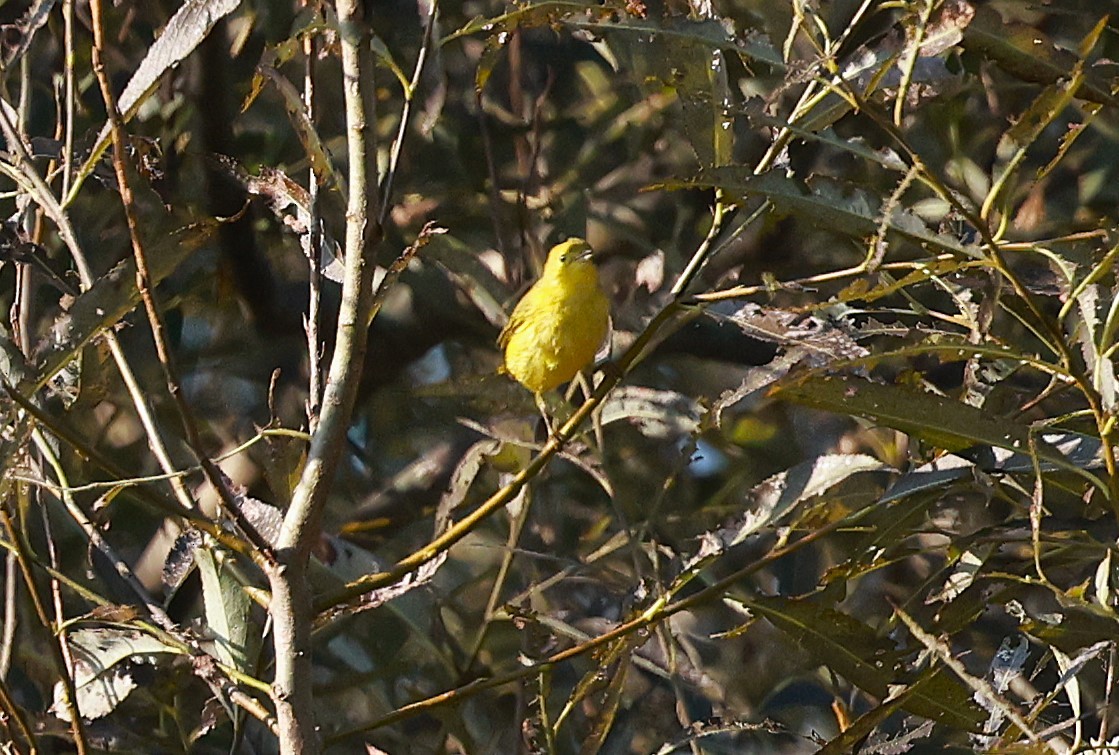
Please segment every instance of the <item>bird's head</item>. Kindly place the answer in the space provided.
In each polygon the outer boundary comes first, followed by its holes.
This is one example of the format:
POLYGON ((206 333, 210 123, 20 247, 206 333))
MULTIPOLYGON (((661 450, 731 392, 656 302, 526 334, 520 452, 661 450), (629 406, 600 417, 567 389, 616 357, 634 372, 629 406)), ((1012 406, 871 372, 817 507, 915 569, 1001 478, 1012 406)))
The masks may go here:
POLYGON ((597 276, 597 271, 593 262, 593 252, 589 244, 583 238, 570 238, 552 247, 550 251, 545 266, 544 276, 564 276, 581 273, 590 276, 597 276))

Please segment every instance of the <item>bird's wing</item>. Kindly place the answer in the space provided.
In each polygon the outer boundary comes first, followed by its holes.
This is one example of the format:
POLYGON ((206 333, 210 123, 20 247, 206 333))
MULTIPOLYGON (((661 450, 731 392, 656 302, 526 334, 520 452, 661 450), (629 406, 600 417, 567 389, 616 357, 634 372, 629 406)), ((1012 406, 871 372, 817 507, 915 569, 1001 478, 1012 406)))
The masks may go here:
POLYGON ((527 318, 527 308, 520 305, 524 302, 519 302, 510 315, 508 320, 498 336, 497 343, 500 348, 504 350, 513 334, 523 326, 527 318))

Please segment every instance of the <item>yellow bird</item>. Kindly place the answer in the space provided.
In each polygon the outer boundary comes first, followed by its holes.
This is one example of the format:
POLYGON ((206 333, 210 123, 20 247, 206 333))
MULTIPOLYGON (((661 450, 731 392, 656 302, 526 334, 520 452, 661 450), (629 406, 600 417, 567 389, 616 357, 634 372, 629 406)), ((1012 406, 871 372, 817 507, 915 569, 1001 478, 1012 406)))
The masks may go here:
POLYGON ((551 248, 540 278, 520 299, 498 339, 498 344, 505 351, 502 370, 535 394, 540 405, 540 395, 574 378, 579 371, 591 363, 607 335, 609 324, 609 300, 599 285, 598 272, 592 261, 592 249, 584 239, 571 238, 551 248))

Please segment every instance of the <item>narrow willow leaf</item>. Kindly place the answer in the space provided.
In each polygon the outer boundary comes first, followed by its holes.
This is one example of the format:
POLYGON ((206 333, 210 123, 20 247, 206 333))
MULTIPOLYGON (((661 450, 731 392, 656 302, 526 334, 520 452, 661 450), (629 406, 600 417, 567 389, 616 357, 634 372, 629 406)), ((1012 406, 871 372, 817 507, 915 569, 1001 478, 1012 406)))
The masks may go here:
POLYGON ((696 400, 674 391, 659 390, 637 386, 622 386, 611 393, 601 409, 601 422, 603 426, 619 421, 625 421, 634 424, 645 436, 662 439, 691 435, 697 431, 705 411, 702 405, 696 400))
POLYGON ((1054 646, 1068 654, 1074 654, 1087 647, 1103 641, 1113 643, 1119 640, 1119 629, 1116 625, 1113 612, 1100 606, 1084 605, 1080 606, 1063 606, 1059 612, 1024 616, 1020 629, 1043 644, 1054 646))
MULTIPOLYGON (((304 255, 310 258, 312 252, 312 219, 310 194, 305 188, 282 171, 261 165, 259 175, 253 175, 234 159, 224 155, 214 155, 210 161, 251 195, 261 197, 283 229, 295 234, 299 239, 304 255)), ((319 267, 324 277, 341 284, 344 274, 343 254, 341 246, 330 234, 326 224, 320 216, 318 220, 319 254, 319 267)), ((320 194, 320 201, 327 205, 337 205, 340 200, 337 193, 320 194)), ((343 209, 338 205, 337 209, 339 216, 343 209)))
MULTIPOLYGON (((260 65, 279 70, 302 53, 305 40, 320 35, 327 34, 331 31, 322 16, 321 7, 317 7, 312 15, 306 18, 306 22, 285 39, 265 48, 260 57, 260 65)), ((248 93, 242 100, 240 112, 244 113, 252 105, 263 89, 267 81, 259 65, 252 78, 248 93)), ((376 38, 373 43, 374 52, 379 54, 376 38)))
POLYGON ((765 618, 776 627, 789 635, 818 662, 844 677, 853 684, 877 696, 885 697, 894 677, 895 668, 900 661, 900 656, 893 642, 878 635, 865 624, 831 607, 830 601, 776 597, 763 597, 744 601, 750 610, 765 618))
MULTIPOLYGON (((866 625, 832 608, 830 602, 810 599, 791 599, 775 597, 745 600, 747 606, 794 639, 819 663, 861 689, 879 698, 887 698, 903 670, 900 653, 889 640, 879 636, 866 625)), ((919 681, 911 684, 911 692, 902 705, 904 709, 948 726, 976 732, 985 716, 969 699, 969 692, 951 675, 942 669, 927 669, 919 681)))
POLYGON ((900 707, 907 698, 912 687, 908 687, 892 695, 887 701, 867 712, 818 751, 818 755, 842 755, 856 751, 862 755, 884 755, 888 753, 898 755, 910 751, 917 740, 928 738, 932 734, 935 725, 933 721, 915 716, 907 717, 909 726, 890 738, 875 727, 900 707))
POLYGON ((290 121, 309 161, 319 186, 329 189, 340 197, 346 196, 347 191, 344 177, 334 169, 334 162, 309 115, 301 94, 289 80, 271 67, 261 65, 260 71, 272 84, 281 98, 290 121))
POLYGON ((441 498, 435 516, 435 528, 437 534, 443 531, 450 521, 451 515, 456 508, 463 503, 472 484, 485 465, 486 460, 501 451, 501 443, 496 440, 485 439, 475 443, 467 449, 453 472, 448 489, 441 498))
POLYGON ((974 17, 975 7, 965 0, 950 0, 941 5, 935 18, 925 29, 920 41, 919 55, 923 57, 931 57, 939 55, 958 45, 963 40, 963 33, 974 17))
POLYGON ((732 103, 724 55, 735 54, 746 60, 756 60, 783 67, 779 54, 769 45, 757 39, 739 39, 717 20, 668 17, 655 20, 621 16, 611 9, 595 4, 571 2, 542 2, 521 7, 511 12, 487 19, 478 18, 443 39, 441 44, 462 36, 483 32, 489 35, 475 74, 476 91, 483 90, 500 58, 504 40, 511 29, 565 23, 575 29, 584 29, 607 39, 615 61, 622 60, 624 66, 642 86, 655 92, 674 91, 681 106, 685 133, 702 166, 715 166, 729 164, 733 145, 733 131, 730 110, 732 103))
POLYGON ((891 467, 875 458, 860 454, 836 454, 821 456, 796 465, 769 478, 751 489, 745 496, 749 510, 729 525, 707 534, 714 537, 724 550, 739 543, 748 537, 777 522, 799 504, 821 495, 854 475, 870 472, 892 471, 891 467))
MULTIPOLYGON (((1035 467, 1034 461, 1028 453, 1014 452, 999 448, 969 450, 966 454, 945 454, 906 473, 891 486, 880 502, 887 503, 897 501, 923 491, 946 488, 952 482, 971 477, 975 471, 1013 473, 1032 472, 1035 467)), ((1064 464, 1042 459, 1040 466, 1041 471, 1048 472, 1073 466, 1084 470, 1103 467, 1102 448, 1099 439, 1076 433, 1054 432, 1043 433, 1038 436, 1045 445, 1061 454, 1064 464)))
POLYGON ((750 168, 743 166, 728 166, 702 171, 697 179, 678 184, 683 187, 702 187, 721 188, 736 197, 762 196, 770 200, 778 210, 811 221, 813 226, 861 240, 882 230, 934 251, 978 259, 983 256, 977 247, 963 243, 956 237, 933 231, 919 218, 906 209, 896 208, 885 218, 880 217, 881 202, 877 197, 856 188, 842 187, 827 178, 818 177, 805 184, 776 171, 755 176, 750 168))
MULTIPOLYGON (((1053 84, 1066 77, 1078 61, 1074 54, 1057 46, 1037 28, 1019 23, 1006 23, 995 9, 987 5, 981 5, 977 9, 974 19, 964 32, 963 45, 966 49, 980 53, 1008 72, 1022 80, 1047 85, 1053 84)), ((1094 102, 1115 106, 1119 101, 1113 96, 1107 82, 1090 76, 1076 92, 1077 96, 1094 102)))
POLYGON ((1113 607, 1112 585, 1112 562, 1111 551, 1107 550, 1096 570, 1094 580, 1095 594, 1096 602, 1107 609, 1113 607))
POLYGON ((704 310, 704 314, 722 324, 732 324, 749 337, 783 346, 787 358, 782 361, 801 363, 813 368, 822 367, 839 360, 853 360, 868 356, 869 352, 855 341, 853 327, 846 327, 842 317, 826 318, 792 311, 761 307, 751 302, 741 306, 732 302, 719 302, 711 305, 704 310))
POLYGON ((378 58, 383 66, 389 69, 396 78, 403 91, 407 94, 410 87, 410 81, 408 75, 400 68, 388 47, 379 36, 374 35, 372 39, 372 48, 374 53, 378 58))
POLYGON ((35 36, 36 32, 48 21, 51 11, 56 4, 58 0, 34 0, 17 22, 8 26, 9 39, 17 39, 17 42, 4 52, 3 61, 3 69, 12 71, 12 66, 25 54, 35 36))
POLYGON ((780 353, 770 364, 749 368, 738 387, 723 392, 712 406, 711 411, 715 427, 723 427, 722 416, 723 412, 741 402, 756 396, 785 376, 795 366, 800 362, 800 354, 780 353))
POLYGON ((609 706, 609 699, 621 690, 610 691, 614 686, 624 681, 634 650, 646 641, 641 635, 628 635, 606 646, 594 659, 595 666, 584 674, 574 687, 556 719, 555 727, 557 731, 572 712, 577 709, 580 703, 598 690, 603 688, 609 706))
MULTIPOLYGON (((992 690, 1000 697, 1007 691, 1012 680, 1021 675, 1025 663, 1028 657, 1029 643, 1025 637, 1019 637, 1016 645, 1011 645, 1011 638, 1007 637, 1003 641, 991 661, 987 675, 992 690)), ((972 696, 988 713, 988 718, 984 726, 984 732, 992 734, 999 730, 1005 718, 1004 712, 1007 706, 1005 700, 993 699, 977 690, 972 696)))
POLYGON ((730 111, 731 101, 723 47, 734 48, 735 40, 717 20, 660 19, 655 23, 637 20, 618 23, 599 23, 584 26, 604 36, 622 68, 630 72, 649 96, 673 92, 681 106, 684 133, 701 166, 718 166, 730 163, 733 132, 730 111))
POLYGON ((217 22, 237 9, 242 0, 186 0, 170 19, 160 35, 152 44, 140 65, 133 74, 118 100, 118 107, 126 121, 130 118, 163 74, 175 67, 199 46, 217 22))
POLYGON ((1063 470, 1075 472, 1098 484, 1098 480, 1072 459, 1039 436, 1031 440, 1030 427, 945 397, 853 377, 812 375, 770 392, 773 397, 846 415, 861 417, 920 438, 935 447, 958 452, 977 445, 1008 450, 1028 455, 1034 447, 1040 460, 1063 470))
POLYGON ((1071 657, 1056 648, 1050 648, 1054 655, 1061 674, 1055 686, 1050 690, 1043 700, 1038 702, 1032 714, 1040 713, 1043 707, 1054 699, 1060 692, 1064 690, 1072 709, 1073 715, 1079 724, 1082 705, 1082 694, 1078 676, 1087 664, 1114 646, 1108 642, 1098 642, 1071 657))
POLYGON ((252 603, 241 583, 230 571, 226 560, 232 556, 219 548, 202 546, 195 550, 194 561, 201 578, 205 620, 214 648, 214 653, 223 663, 242 670, 248 670, 251 658, 250 640, 252 629, 250 614, 252 603))
MULTIPOLYGON (((146 99, 155 89, 161 77, 180 63, 202 43, 217 22, 237 9, 242 0, 186 0, 167 23, 159 37, 154 41, 118 99, 117 106, 125 122, 131 119, 146 99)), ((80 169, 80 176, 84 177, 92 172, 110 140, 110 125, 107 121, 99 134, 96 145, 80 169)), ((74 184, 75 189, 81 185, 79 181, 74 184)))
MULTIPOLYGON (((36 347, 35 358, 38 368, 34 376, 19 385, 19 390, 27 397, 41 388, 77 356, 78 352, 94 337, 117 323, 140 302, 140 294, 136 287, 135 262, 130 256, 94 282, 92 287, 77 297, 67 311, 56 319, 50 331, 36 347)), ((214 221, 207 221, 183 228, 173 233, 153 238, 148 251, 149 275, 153 286, 171 274, 180 264, 211 238, 219 225, 214 221)))
POLYGON ((926 597, 925 604, 939 602, 948 603, 954 600, 969 587, 973 584, 983 565, 995 550, 995 545, 982 545, 963 552, 956 561, 955 567, 940 590, 926 597))
POLYGON ((480 33, 495 34, 509 31, 519 26, 533 26, 550 25, 569 15, 591 12, 595 10, 604 11, 600 7, 577 0, 548 0, 548 1, 520 6, 506 13, 492 17, 479 16, 472 19, 466 24, 440 40, 440 46, 461 37, 480 33))
POLYGON ((688 727, 683 735, 673 741, 664 743, 653 755, 671 755, 685 752, 690 744, 704 738, 724 734, 733 734, 745 732, 758 732, 772 734, 788 734, 782 725, 770 719, 757 723, 720 718, 712 721, 695 721, 688 727))
POLYGON ((622 657, 611 671, 609 681, 603 693, 596 718, 589 734, 584 740, 579 755, 597 755, 600 751, 614 725, 621 703, 630 662, 629 653, 622 657))

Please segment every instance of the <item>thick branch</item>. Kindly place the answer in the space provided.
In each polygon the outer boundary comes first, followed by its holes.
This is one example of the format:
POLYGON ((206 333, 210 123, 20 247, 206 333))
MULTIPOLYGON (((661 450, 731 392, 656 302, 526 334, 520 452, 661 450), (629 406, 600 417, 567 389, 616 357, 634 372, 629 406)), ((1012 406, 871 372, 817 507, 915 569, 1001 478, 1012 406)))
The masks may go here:
POLYGON ((372 287, 373 251, 382 234, 377 218, 378 199, 376 163, 372 57, 369 26, 363 21, 361 3, 354 0, 338 0, 337 11, 340 28, 349 166, 349 194, 345 240, 345 269, 334 351, 327 377, 319 422, 313 434, 305 466, 284 521, 277 545, 278 565, 266 567, 272 590, 271 614, 274 622, 275 661, 276 673, 273 686, 282 753, 316 753, 322 748, 315 728, 311 685, 311 598, 306 576, 307 556, 316 536, 333 474, 341 455, 355 400, 374 300, 372 287))

